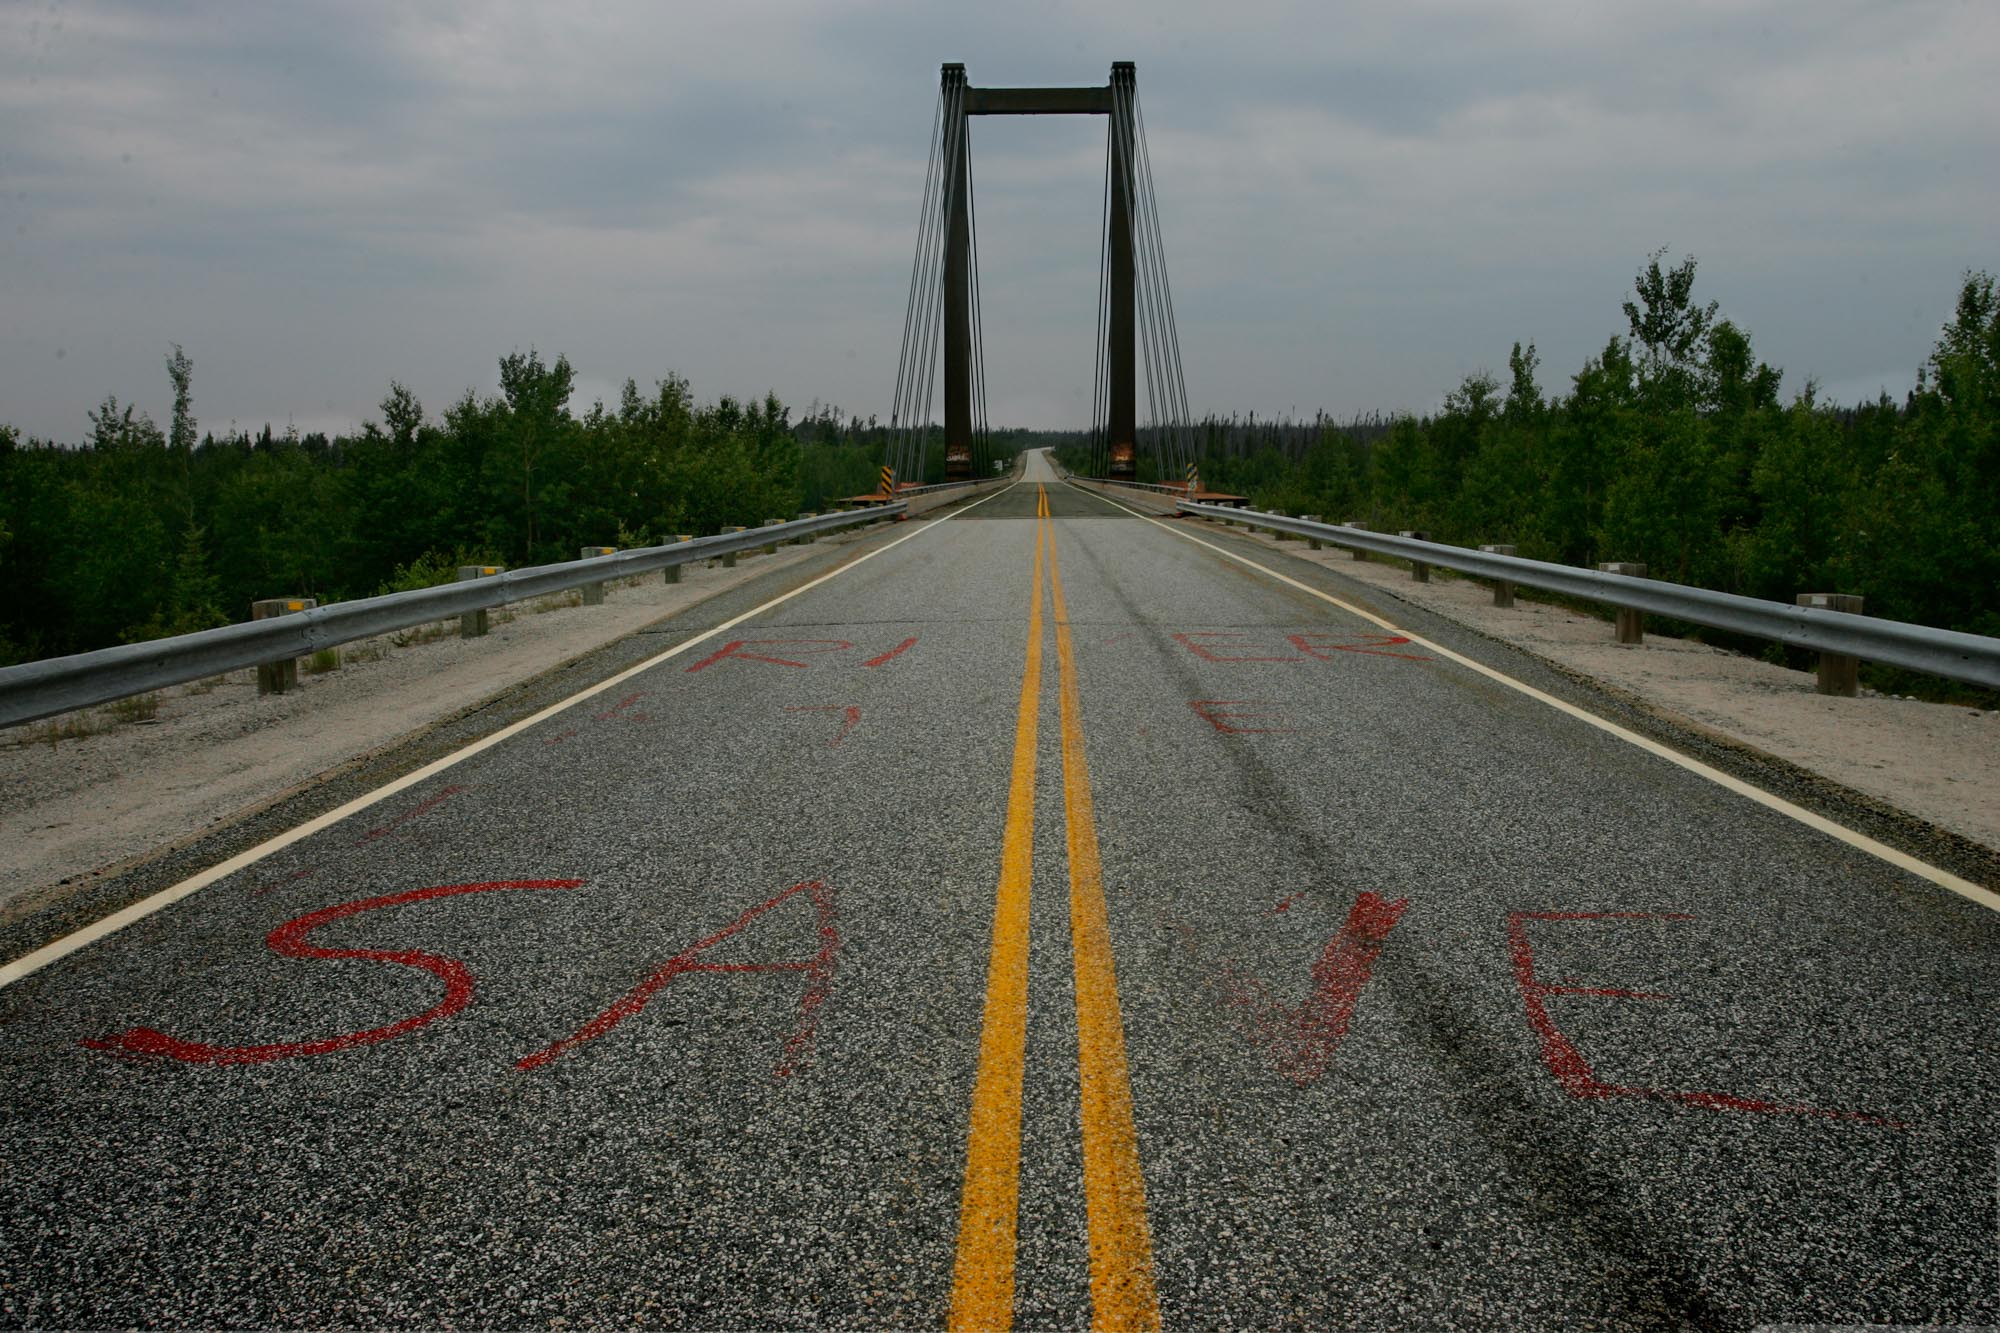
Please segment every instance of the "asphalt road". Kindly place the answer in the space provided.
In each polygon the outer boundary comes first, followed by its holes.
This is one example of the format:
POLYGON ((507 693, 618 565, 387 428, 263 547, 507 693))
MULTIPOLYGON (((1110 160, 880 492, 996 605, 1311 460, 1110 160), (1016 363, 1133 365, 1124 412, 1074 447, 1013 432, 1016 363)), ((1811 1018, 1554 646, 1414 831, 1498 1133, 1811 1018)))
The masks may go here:
MULTIPOLYGON (((1415 642, 1073 487, 1031 459, 1027 481, 940 521, 907 524, 704 604, 645 644, 662 659, 0 990, 0 1321, 11 1325, 909 1327, 1649 1327, 2000 1322, 2000 915, 1433 652, 1435 644, 1524 676, 1532 665, 1433 622, 1415 642), (826 573, 834 575, 716 634, 725 622, 826 573)), ((1367 590, 1265 551, 1251 557, 1366 611, 1367 590)))

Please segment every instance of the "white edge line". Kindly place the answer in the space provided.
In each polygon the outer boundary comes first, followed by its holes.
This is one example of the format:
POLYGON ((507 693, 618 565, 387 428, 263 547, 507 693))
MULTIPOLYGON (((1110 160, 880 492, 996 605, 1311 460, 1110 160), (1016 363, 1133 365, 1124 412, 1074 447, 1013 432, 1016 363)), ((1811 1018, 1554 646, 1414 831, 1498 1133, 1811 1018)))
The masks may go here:
POLYGON ((395 794, 405 790, 544 721, 816 587, 1005 493, 1023 482, 1017 479, 1006 487, 864 554, 814 579, 468 745, 171 886, 1 966, 0 988, 4 988, 206 887, 395 794))
POLYGON ((1932 865, 1712 767, 1707 764, 1425 638, 1346 601, 1095 492, 1084 491, 1103 502, 1328 603, 1538 701, 1792 819, 1994 911, 2000 911, 2000 894, 1932 865))

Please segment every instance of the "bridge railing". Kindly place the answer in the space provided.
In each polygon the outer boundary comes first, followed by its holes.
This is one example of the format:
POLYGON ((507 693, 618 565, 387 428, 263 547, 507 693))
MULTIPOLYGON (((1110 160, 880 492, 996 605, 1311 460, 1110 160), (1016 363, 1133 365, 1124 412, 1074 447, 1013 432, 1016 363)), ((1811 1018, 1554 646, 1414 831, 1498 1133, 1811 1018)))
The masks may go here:
POLYGON ((1181 500, 1178 512, 1296 536, 1331 545, 1453 570, 1476 577, 1526 586, 1767 640, 1818 653, 1891 665, 1991 688, 2000 688, 2000 639, 1834 610, 1787 604, 1625 574, 1603 572, 1275 514, 1181 500))
POLYGON ((199 632, 0 668, 0 726, 14 725, 248 667, 288 661, 344 643, 481 612, 491 608, 708 559, 719 558, 905 515, 909 505, 900 500, 868 509, 826 514, 669 544, 494 574, 461 582, 345 602, 199 632))

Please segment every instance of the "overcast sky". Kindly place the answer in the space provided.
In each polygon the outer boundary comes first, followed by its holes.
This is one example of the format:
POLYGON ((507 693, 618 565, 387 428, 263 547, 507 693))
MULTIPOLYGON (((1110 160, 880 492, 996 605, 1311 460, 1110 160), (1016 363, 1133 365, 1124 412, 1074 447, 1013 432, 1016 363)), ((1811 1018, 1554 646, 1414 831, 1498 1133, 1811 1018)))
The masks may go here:
MULTIPOLYGON (((1544 389, 1557 390, 1616 331, 1634 272, 1658 246, 1699 257, 1698 296, 1719 300, 1795 392, 1810 375, 1841 400, 1909 387, 1968 268, 2000 269, 2000 4, 1992 0, 1324 4, 706 4, 0 4, 0 420, 40 437, 77 440, 107 392, 167 417, 167 347, 186 346, 201 427, 348 428, 371 416, 393 377, 436 413, 468 389, 492 391, 500 355, 532 346, 579 371, 578 411, 628 378, 687 375, 699 397, 763 392, 887 415, 941 61, 963 61, 976 85, 1105 83, 1112 60, 1137 62, 1191 400, 1197 412, 1424 411, 1473 370, 1503 372, 1512 340, 1540 344, 1544 389)), ((995 424, 1084 425, 1089 412, 1105 123, 1099 118, 983 118, 972 123, 989 390, 995 424)))

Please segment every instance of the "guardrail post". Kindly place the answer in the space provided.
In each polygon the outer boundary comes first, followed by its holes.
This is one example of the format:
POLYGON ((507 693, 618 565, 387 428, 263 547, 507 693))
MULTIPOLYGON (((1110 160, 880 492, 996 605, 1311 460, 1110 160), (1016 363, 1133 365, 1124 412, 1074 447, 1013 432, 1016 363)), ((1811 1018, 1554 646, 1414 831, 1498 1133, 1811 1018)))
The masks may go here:
MULTIPOLYGON (((737 564, 737 555, 734 551, 719 558, 722 568, 735 568, 737 564)), ((725 535, 739 533, 747 530, 744 525, 730 525, 721 528, 721 533, 725 535)), ((711 567, 716 563, 712 561, 711 567)))
MULTIPOLYGON (((259 664, 256 669, 259 695, 281 694, 297 685, 297 658, 289 657, 275 662, 259 664)), ((252 601, 251 615, 252 621, 305 611, 317 607, 316 598, 278 598, 252 601)))
MULTIPOLYGON (((582 585, 582 600, 584 605, 603 605, 605 600, 605 584, 601 581, 582 585)), ((607 546, 585 546, 580 549, 580 559, 587 559, 615 554, 618 548, 607 546)))
MULTIPOLYGON (((1295 535, 1280 529, 1272 528, 1273 539, 1280 542, 1298 539, 1295 535)), ((1269 512, 1276 517, 1291 517, 1284 511, 1273 510, 1269 512)))
MULTIPOLYGON (((663 581, 668 584, 679 584, 682 580, 682 563, 675 563, 663 568, 663 581)), ((684 543, 693 540, 692 534, 676 534, 673 539, 674 544, 684 543)))
MULTIPOLYGON (((1354 520, 1350 520, 1341 525, 1359 531, 1369 531, 1369 525, 1365 522, 1354 520)), ((1351 559, 1361 561, 1367 559, 1367 551, 1357 546, 1351 552, 1351 559)))
MULTIPOLYGON (((1310 550, 1322 550, 1322 541, 1316 537, 1309 536, 1307 539, 1310 550)), ((1305 521, 1318 523, 1323 521, 1321 515, 1300 515, 1305 521)))
MULTIPOLYGON (((1860 659, 1847 655, 1823 653, 1818 655, 1816 692, 1823 695, 1854 697, 1859 693, 1858 667, 1860 659)), ((1796 595, 1796 605, 1858 615, 1863 612, 1864 597, 1852 594, 1809 593, 1796 595)))
MULTIPOLYGON (((761 548, 761 553, 768 555, 776 555, 780 540, 774 538, 771 542, 761 548)), ((776 518, 767 518, 762 526, 771 527, 781 524, 783 520, 776 518)))
MULTIPOLYGON (((1618 607, 1616 611, 1616 642, 1620 644, 1638 644, 1643 642, 1643 613, 1635 608, 1618 607)), ((1647 576, 1647 564, 1631 562, 1607 562, 1598 564, 1599 572, 1642 578, 1647 576)))
MULTIPOLYGON (((482 608, 474 611, 463 613, 460 618, 460 638, 482 637, 488 633, 489 625, 487 608, 482 608)), ((505 571, 503 566, 491 565, 459 566, 457 581, 467 581, 496 575, 505 571)))
MULTIPOLYGON (((811 544, 817 541, 817 533, 806 533, 795 539, 795 544, 811 544)), ((802 511, 798 516, 801 521, 818 517, 818 511, 802 511)))
MULTIPOLYGON (((1493 583, 1493 606, 1501 608, 1513 608, 1515 586, 1512 580, 1496 579, 1493 583)), ((1492 544, 1479 546, 1482 552, 1507 556, 1517 555, 1517 546, 1510 544, 1492 544)))
MULTIPOLYGON (((1411 560, 1411 574, 1414 581, 1424 583, 1429 582, 1430 565, 1423 561, 1411 560)), ((1404 530, 1399 533, 1403 537, 1420 541, 1429 541, 1429 535, 1425 530, 1404 530)))

